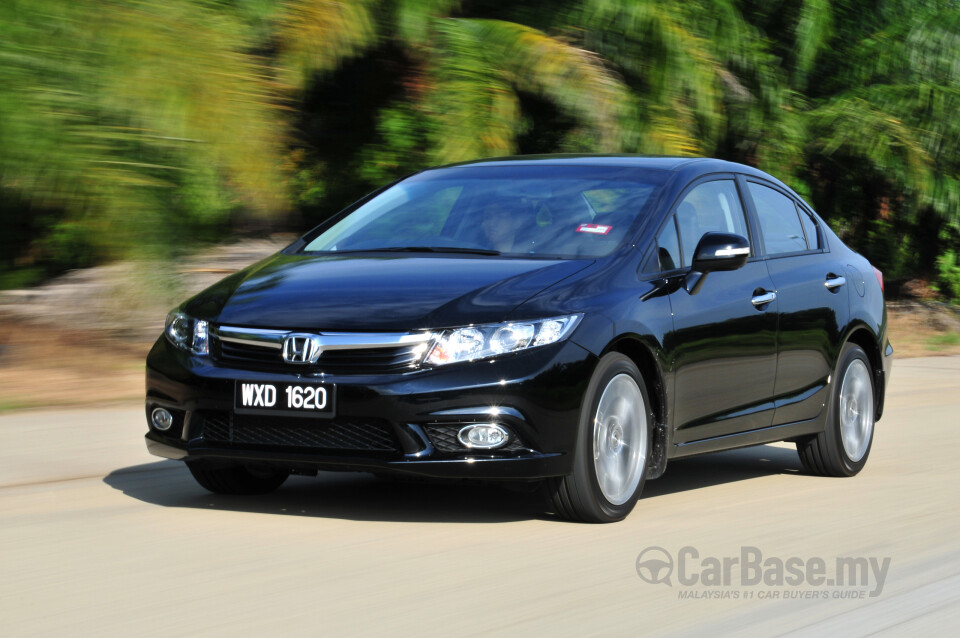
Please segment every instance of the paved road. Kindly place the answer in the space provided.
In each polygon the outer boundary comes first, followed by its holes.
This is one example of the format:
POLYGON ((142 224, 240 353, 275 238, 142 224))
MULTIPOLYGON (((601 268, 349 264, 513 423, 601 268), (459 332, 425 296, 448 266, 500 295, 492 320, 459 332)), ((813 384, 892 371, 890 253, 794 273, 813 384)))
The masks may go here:
POLYGON ((541 516, 527 496, 475 486, 395 484, 363 475, 324 474, 319 479, 295 478, 272 497, 216 497, 197 488, 181 465, 147 456, 142 443, 142 413, 140 408, 9 414, 0 418, 0 636, 284 635, 411 634, 462 636, 490 633, 563 636, 608 635, 860 635, 955 635, 960 621, 960 357, 896 361, 892 387, 867 469, 853 480, 804 476, 793 448, 779 444, 675 462, 663 478, 649 484, 644 498, 626 522, 604 526, 569 524, 541 516), (838 557, 865 560, 856 586, 829 586, 838 557), (637 573, 637 555, 653 545, 664 549, 645 552, 640 571, 649 579, 669 577, 670 584, 645 582, 637 573), (728 582, 710 559, 730 564, 728 582), (658 557, 674 566, 658 569, 646 560, 658 557), (742 558, 751 566, 744 574, 733 560, 742 558), (794 571, 776 572, 792 558, 794 571), (817 558, 827 567, 820 583, 817 558), (749 583, 758 573, 771 582, 749 583))

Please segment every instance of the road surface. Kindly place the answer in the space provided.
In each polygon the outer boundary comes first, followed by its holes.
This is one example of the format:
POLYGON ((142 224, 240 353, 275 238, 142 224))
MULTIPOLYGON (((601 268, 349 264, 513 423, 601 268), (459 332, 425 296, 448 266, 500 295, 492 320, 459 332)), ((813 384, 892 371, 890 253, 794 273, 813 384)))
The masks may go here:
POLYGON ((0 636, 68 636, 425 635, 468 636, 485 634, 570 636, 603 635, 731 636, 756 635, 956 635, 960 614, 960 357, 898 360, 868 466, 857 478, 835 479, 804 475, 792 446, 762 446, 671 463, 664 477, 648 484, 644 497, 626 522, 603 526, 565 523, 541 514, 531 496, 473 485, 420 485, 381 481, 364 474, 322 474, 318 479, 294 477, 277 494, 261 497, 213 496, 195 485, 182 465, 148 456, 143 445, 144 422, 142 408, 11 413, 0 419, 0 636), (837 558, 862 566, 838 585, 837 558))

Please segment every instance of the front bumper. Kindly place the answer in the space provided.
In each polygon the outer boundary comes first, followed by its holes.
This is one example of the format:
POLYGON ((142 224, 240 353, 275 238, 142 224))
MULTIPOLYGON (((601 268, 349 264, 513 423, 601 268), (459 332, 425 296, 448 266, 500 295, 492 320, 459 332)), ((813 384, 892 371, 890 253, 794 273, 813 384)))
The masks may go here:
POLYGON ((532 479, 571 473, 582 399, 598 358, 570 341, 494 360, 452 365, 438 369, 378 375, 324 375, 269 372, 228 367, 210 359, 181 352, 161 337, 148 355, 146 411, 149 431, 146 436, 147 448, 153 455, 180 460, 204 459, 281 465, 292 471, 351 470, 413 474, 422 476, 495 479, 532 479), (336 418, 257 417, 256 430, 264 440, 232 436, 246 417, 233 414, 235 380, 264 381, 321 381, 336 384, 336 418), (450 434, 467 423, 498 422, 513 434, 510 444, 499 450, 485 451, 459 447, 450 434), (164 433, 150 426, 149 415, 155 407, 167 407, 175 416, 174 427, 164 433), (354 438, 331 447, 321 432, 330 427, 347 428, 354 438), (292 427, 297 436, 272 436, 272 428, 292 427), (366 428, 376 429, 377 445, 367 446, 366 428), (215 427, 231 435, 211 436, 215 427))

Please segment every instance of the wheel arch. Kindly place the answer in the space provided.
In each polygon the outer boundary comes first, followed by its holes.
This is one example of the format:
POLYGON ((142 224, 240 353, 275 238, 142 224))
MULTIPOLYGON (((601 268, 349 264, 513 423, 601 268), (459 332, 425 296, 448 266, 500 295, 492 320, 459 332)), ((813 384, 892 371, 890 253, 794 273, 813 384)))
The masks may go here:
POLYGON ((603 349, 601 356, 610 352, 617 352, 630 358, 639 369, 651 401, 655 418, 651 461, 647 474, 648 479, 657 478, 665 472, 667 444, 667 394, 665 380, 662 368, 655 353, 657 347, 639 335, 633 333, 620 335, 613 340, 603 349))
POLYGON ((866 354, 870 364, 876 390, 875 397, 875 420, 879 420, 882 415, 885 389, 884 384, 883 363, 880 339, 866 324, 857 322, 850 328, 842 344, 853 343, 862 348, 866 354))

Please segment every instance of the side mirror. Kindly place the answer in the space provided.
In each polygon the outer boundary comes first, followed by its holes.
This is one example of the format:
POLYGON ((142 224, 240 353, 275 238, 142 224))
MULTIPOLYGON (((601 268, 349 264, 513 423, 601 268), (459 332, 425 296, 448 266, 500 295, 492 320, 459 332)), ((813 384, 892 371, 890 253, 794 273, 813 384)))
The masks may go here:
POLYGON ((730 271, 738 269, 744 266, 750 254, 750 248, 748 240, 740 235, 715 232, 709 232, 702 236, 695 250, 692 265, 692 270, 704 274, 715 271, 730 271))

